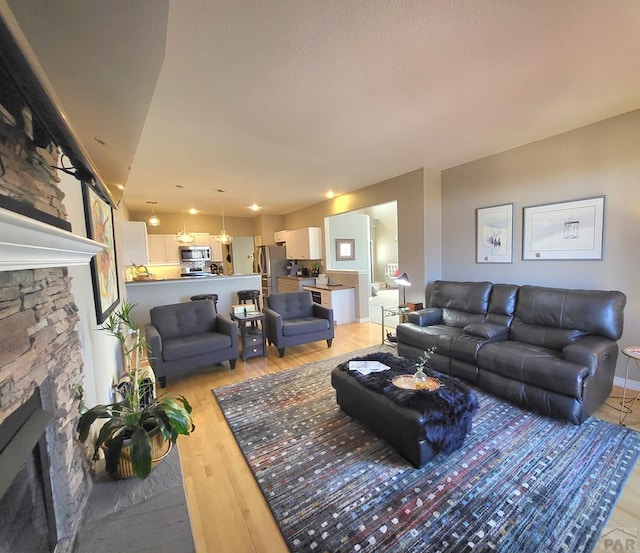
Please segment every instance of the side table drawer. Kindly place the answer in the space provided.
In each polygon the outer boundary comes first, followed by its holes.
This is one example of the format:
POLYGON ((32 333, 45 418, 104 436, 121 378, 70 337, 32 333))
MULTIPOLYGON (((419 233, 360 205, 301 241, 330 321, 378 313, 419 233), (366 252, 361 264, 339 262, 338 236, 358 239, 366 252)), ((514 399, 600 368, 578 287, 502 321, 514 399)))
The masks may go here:
POLYGON ((264 348, 262 342, 256 345, 246 346, 243 350, 243 355, 247 358, 258 356, 264 356, 264 348))
POLYGON ((262 345, 263 341, 263 336, 261 332, 257 333, 249 333, 245 335, 243 342, 243 346, 247 347, 247 348, 256 346, 257 345, 262 345))

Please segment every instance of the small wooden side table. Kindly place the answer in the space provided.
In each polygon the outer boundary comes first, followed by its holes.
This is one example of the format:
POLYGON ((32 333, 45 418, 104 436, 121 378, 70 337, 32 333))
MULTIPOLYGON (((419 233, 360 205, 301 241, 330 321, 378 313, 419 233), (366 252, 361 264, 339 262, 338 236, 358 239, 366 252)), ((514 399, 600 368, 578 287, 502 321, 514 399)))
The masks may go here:
POLYGON ((640 369, 640 346, 634 346, 632 347, 623 348, 622 352, 627 358, 626 365, 625 378, 619 421, 619 425, 624 425, 624 422, 628 414, 632 412, 634 406, 640 396, 640 390, 636 395, 630 406, 626 408, 626 395, 628 383, 629 363, 632 358, 635 362, 637 367, 640 369))
POLYGON ((263 327, 265 316, 262 312, 252 312, 245 314, 238 314, 230 313, 230 317, 238 323, 240 331, 240 337, 242 349, 241 355, 244 363, 248 358, 260 356, 266 357, 267 353, 265 341, 264 329, 263 327))

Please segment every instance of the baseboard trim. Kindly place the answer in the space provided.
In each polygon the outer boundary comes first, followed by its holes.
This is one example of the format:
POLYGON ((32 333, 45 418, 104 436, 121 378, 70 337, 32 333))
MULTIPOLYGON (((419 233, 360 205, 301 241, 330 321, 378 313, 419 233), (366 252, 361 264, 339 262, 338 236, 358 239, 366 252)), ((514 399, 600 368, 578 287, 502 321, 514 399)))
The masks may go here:
MULTIPOLYGON (((633 380, 628 379, 627 384, 627 390, 640 391, 640 382, 633 380)), ((625 379, 622 377, 614 377, 614 385, 623 388, 625 384, 625 379)))

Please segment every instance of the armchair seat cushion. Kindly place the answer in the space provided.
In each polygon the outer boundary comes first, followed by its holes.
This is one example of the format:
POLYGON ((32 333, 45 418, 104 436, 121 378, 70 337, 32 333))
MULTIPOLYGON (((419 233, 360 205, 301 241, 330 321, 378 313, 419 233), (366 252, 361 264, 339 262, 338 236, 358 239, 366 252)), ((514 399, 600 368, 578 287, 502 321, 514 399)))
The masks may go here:
POLYGON ((303 317, 305 318, 291 319, 282 321, 282 332, 283 336, 297 336, 312 333, 325 331, 329 329, 329 321, 326 319, 321 319, 313 317, 303 317))
POLYGON ((583 397, 583 383, 591 371, 586 367, 563 359, 561 352, 540 346, 511 341, 485 344, 479 351, 477 360, 482 382, 482 371, 490 372, 546 390, 579 399, 583 397))
POLYGON ((164 361, 172 361, 221 350, 232 347, 232 340, 228 335, 220 334, 216 332, 205 333, 164 340, 162 353, 164 361))

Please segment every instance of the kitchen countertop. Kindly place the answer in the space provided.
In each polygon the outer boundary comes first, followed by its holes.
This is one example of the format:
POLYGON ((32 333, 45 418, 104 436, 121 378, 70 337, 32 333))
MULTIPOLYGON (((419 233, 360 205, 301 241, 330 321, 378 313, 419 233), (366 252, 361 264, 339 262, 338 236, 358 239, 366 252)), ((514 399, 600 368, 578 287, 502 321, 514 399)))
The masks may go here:
POLYGON ((281 275, 283 276, 279 276, 276 278, 281 278, 295 280, 301 280, 313 279, 318 278, 310 275, 308 276, 297 276, 281 275))
POLYGON ((194 282, 198 281, 209 282, 217 280, 225 280, 240 279, 250 277, 261 276, 256 273, 251 274, 233 275, 216 275, 205 272, 203 276, 193 276, 169 278, 145 278, 125 281, 127 285, 156 283, 183 282, 194 282))
POLYGON ((137 304, 132 316, 136 324, 141 328, 150 321, 150 310, 154 307, 160 305, 167 305, 189 301, 192 296, 213 293, 218 295, 217 309, 219 314, 229 313, 233 304, 239 303, 237 293, 242 290, 254 289, 261 290, 261 274, 244 274, 242 275, 227 275, 204 277, 180 277, 168 276, 164 279, 132 281, 126 283, 127 296, 131 302, 137 304))
POLYGON ((309 290, 332 291, 336 290, 349 289, 353 289, 353 286, 346 286, 341 284, 329 285, 315 284, 317 285, 307 285, 303 286, 304 289, 309 290))

